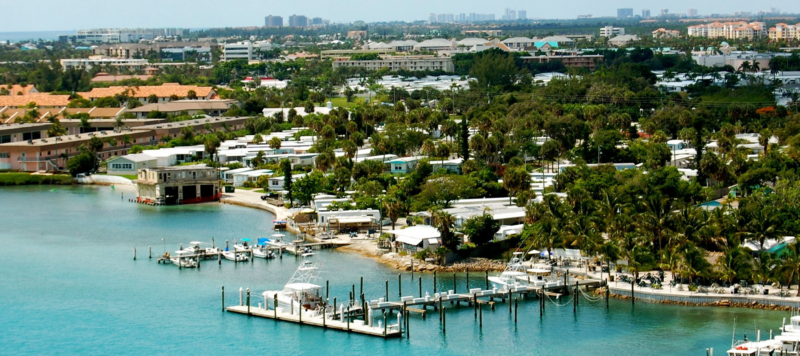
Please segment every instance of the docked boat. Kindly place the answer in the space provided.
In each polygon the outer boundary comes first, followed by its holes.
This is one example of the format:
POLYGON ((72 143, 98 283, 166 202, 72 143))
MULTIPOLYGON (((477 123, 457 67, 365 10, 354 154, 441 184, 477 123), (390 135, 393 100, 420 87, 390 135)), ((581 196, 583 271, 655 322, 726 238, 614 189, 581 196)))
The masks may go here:
POLYGON ((260 258, 269 259, 275 258, 275 254, 272 250, 268 248, 267 241, 270 241, 266 238, 259 238, 257 244, 253 248, 252 252, 254 257, 260 258))
POLYGON ((516 287, 529 286, 527 281, 529 277, 522 262, 522 252, 514 252, 512 259, 508 263, 504 271, 498 276, 492 276, 488 278, 494 288, 501 289, 506 289, 516 287))
POLYGON ((773 339, 771 340, 756 342, 742 342, 737 344, 726 353, 730 356, 752 356, 771 355, 780 354, 782 347, 782 342, 773 339))
POLYGON ((195 255, 193 249, 176 250, 175 254, 169 257, 170 261, 175 265, 184 268, 197 268, 197 263, 195 259, 197 255, 195 255))
POLYGON ((240 252, 249 254, 252 248, 249 243, 251 240, 248 238, 242 238, 240 241, 242 242, 237 244, 235 242, 234 247, 235 252, 240 252))
POLYGON ((230 260, 236 262, 245 262, 249 260, 249 258, 245 253, 232 251, 227 250, 229 251, 224 251, 223 250, 222 255, 225 259, 230 260))
POLYGON ((204 247, 201 245, 208 245, 207 243, 203 243, 198 241, 191 241, 189 247, 185 250, 191 250, 193 254, 199 258, 208 259, 214 259, 218 258, 222 251, 222 249, 215 247, 204 247))
POLYGON ((273 229, 277 230, 280 229, 286 229, 287 225, 288 222, 285 220, 273 220, 273 229))
POLYGON ((291 244, 283 242, 285 235, 281 234, 273 234, 271 239, 266 239, 265 237, 265 243, 269 246, 275 248, 284 248, 284 249, 290 246, 291 246, 291 244))
POLYGON ((299 313, 301 306, 304 312, 308 310, 316 310, 322 305, 321 292, 323 287, 318 284, 319 278, 319 265, 310 260, 313 254, 305 254, 303 262, 298 268, 281 291, 266 291, 261 294, 270 306, 277 297, 278 303, 278 307, 291 313, 299 313))

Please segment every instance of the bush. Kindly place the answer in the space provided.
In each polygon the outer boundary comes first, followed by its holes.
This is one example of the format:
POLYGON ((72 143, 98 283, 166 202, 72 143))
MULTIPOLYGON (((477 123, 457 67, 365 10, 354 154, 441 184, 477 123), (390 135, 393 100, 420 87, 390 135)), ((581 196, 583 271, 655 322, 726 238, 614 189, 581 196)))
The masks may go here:
POLYGON ((0 186, 23 185, 40 185, 44 184, 65 185, 73 184, 74 180, 69 175, 33 175, 25 173, 0 173, 0 186))
POLYGON ((430 250, 426 248, 425 250, 419 251, 414 255, 415 258, 424 261, 431 253, 431 251, 430 250))

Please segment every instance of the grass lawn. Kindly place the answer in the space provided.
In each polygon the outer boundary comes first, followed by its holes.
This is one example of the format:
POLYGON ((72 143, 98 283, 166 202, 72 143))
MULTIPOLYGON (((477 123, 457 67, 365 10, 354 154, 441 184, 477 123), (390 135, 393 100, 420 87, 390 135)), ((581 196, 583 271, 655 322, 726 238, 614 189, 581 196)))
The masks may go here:
POLYGON ((27 185, 50 184, 59 184, 66 185, 73 184, 74 182, 73 178, 68 175, 59 174, 49 175, 33 175, 26 173, 11 172, 7 173, 0 173, 0 186, 9 185, 27 185))
POLYGON ((341 107, 350 108, 357 105, 363 105, 365 100, 362 98, 357 97, 353 99, 353 101, 348 103, 344 97, 336 97, 334 98, 328 98, 327 97, 326 102, 331 100, 333 107, 341 107))
POLYGON ((263 190, 265 189, 257 189, 259 190, 255 190, 254 192, 264 194, 268 193, 263 190))
POLYGON ((133 181, 138 179, 138 176, 136 175, 116 175, 114 176, 119 176, 133 181))

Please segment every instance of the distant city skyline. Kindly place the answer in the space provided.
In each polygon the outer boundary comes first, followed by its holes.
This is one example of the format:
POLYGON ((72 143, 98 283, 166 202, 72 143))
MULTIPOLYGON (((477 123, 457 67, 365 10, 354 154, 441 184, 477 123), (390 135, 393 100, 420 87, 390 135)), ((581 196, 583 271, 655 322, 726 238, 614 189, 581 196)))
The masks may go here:
POLYGON ((241 0, 229 5, 226 9, 221 9, 219 1, 197 0, 191 3, 175 1, 140 0, 135 7, 121 2, 109 2, 105 0, 84 0, 79 7, 67 2, 52 0, 38 0, 34 2, 10 2, 3 5, 6 14, 16 14, 20 16, 7 16, 0 24, 0 32, 49 31, 71 31, 82 29, 112 27, 165 27, 198 28, 262 26, 267 15, 281 16, 285 19, 294 14, 306 16, 310 19, 317 17, 328 19, 333 23, 407 21, 426 21, 431 13, 444 14, 458 14, 465 13, 494 14, 497 19, 501 19, 507 8, 516 11, 526 11, 528 19, 575 19, 579 15, 591 14, 595 17, 616 17, 619 8, 632 8, 634 15, 639 15, 643 9, 656 9, 653 15, 659 14, 661 9, 667 8, 671 14, 685 14, 691 9, 696 9, 700 17, 715 13, 730 14, 738 12, 749 12, 768 11, 772 8, 778 8, 785 13, 800 13, 800 3, 785 1, 757 3, 745 0, 731 0, 724 2, 699 2, 692 0, 675 0, 668 3, 651 1, 614 0, 603 2, 584 0, 575 0, 567 7, 542 8, 536 4, 521 0, 502 1, 489 4, 473 0, 432 2, 419 0, 409 0, 402 2, 372 3, 350 0, 331 2, 319 0, 304 0, 293 2, 267 2, 252 0, 241 0), (21 14, 35 14, 35 21, 21 14))

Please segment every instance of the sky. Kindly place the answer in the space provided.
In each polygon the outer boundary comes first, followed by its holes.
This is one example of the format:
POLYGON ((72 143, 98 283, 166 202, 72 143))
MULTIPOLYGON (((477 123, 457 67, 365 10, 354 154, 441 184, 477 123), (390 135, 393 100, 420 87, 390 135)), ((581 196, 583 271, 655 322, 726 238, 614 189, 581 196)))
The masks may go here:
POLYGON ((637 0, 569 0, 569 6, 557 6, 555 1, 529 0, 484 1, 470 0, 405 0, 401 1, 327 0, 232 0, 228 1, 212 0, 138 0, 130 2, 119 0, 82 0, 78 2, 59 0, 32 0, 24 1, 0 0, 0 7, 6 15, 0 25, 0 32, 59 31, 95 28, 156 27, 199 28, 262 26, 266 15, 281 15, 286 21, 290 15, 297 14, 328 19, 335 23, 361 20, 366 22, 427 20, 429 13, 493 13, 499 18, 505 8, 527 11, 528 18, 559 18, 570 19, 587 13, 596 16, 616 16, 616 8, 634 8, 634 14, 640 14, 643 8, 650 9, 652 14, 657 14, 663 8, 669 8, 670 13, 685 13, 690 8, 697 8, 700 14, 723 13, 766 10, 774 6, 785 12, 800 13, 800 2, 793 0, 770 0, 764 1, 742 0, 673 0, 667 1, 637 0))

